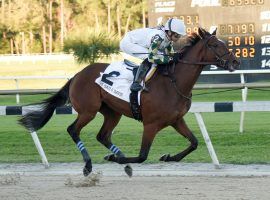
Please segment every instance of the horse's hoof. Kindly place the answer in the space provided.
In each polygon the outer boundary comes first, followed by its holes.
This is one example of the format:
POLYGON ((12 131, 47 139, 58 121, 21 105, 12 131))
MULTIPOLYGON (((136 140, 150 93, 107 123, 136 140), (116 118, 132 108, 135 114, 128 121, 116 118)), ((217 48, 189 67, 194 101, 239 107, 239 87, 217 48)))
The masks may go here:
POLYGON ((83 171, 83 175, 86 177, 90 174, 92 170, 90 170, 85 167, 84 167, 83 171))
POLYGON ((132 177, 132 174, 133 170, 130 165, 126 165, 124 168, 124 169, 126 173, 129 177, 132 177))
POLYGON ((89 175, 92 171, 92 166, 91 159, 89 162, 88 160, 84 168, 83 169, 83 174, 85 177, 89 175))
POLYGON ((106 156, 105 155, 104 160, 109 161, 115 161, 116 158, 114 154, 110 154, 106 156))
POLYGON ((158 160, 163 161, 165 162, 168 161, 169 157, 170 159, 170 154, 163 154, 165 155, 161 156, 162 157, 158 160))

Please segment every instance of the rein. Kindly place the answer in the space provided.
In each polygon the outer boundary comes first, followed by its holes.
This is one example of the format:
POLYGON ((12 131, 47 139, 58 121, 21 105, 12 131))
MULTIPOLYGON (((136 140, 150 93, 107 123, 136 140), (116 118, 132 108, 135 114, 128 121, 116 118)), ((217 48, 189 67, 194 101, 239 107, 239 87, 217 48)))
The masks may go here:
POLYGON ((176 79, 174 77, 170 77, 171 81, 172 82, 177 94, 181 97, 185 98, 187 100, 192 101, 192 95, 188 96, 185 95, 177 88, 176 83, 176 79))
POLYGON ((225 53, 222 55, 218 55, 218 53, 208 44, 209 40, 213 37, 216 37, 213 35, 211 36, 205 41, 204 45, 211 50, 214 54, 216 58, 216 61, 206 62, 208 61, 201 61, 195 62, 186 60, 178 59, 178 62, 185 64, 203 65, 216 65, 221 67, 225 69, 229 68, 227 67, 228 61, 223 59, 224 56, 230 54, 232 54, 233 53, 229 51, 225 53))
MULTIPOLYGON (((223 54, 222 56, 218 55, 216 51, 209 45, 208 44, 209 40, 215 36, 210 36, 205 42, 206 47, 210 49, 214 54, 216 58, 216 61, 207 62, 205 61, 200 61, 196 62, 180 59, 178 59, 178 62, 181 63, 185 64, 202 65, 215 65, 223 67, 225 70, 227 67, 228 61, 223 59, 224 56, 229 54, 233 54, 230 51, 223 54)), ((192 94, 189 96, 184 95, 178 88, 176 84, 176 79, 173 74, 174 73, 169 73, 169 76, 174 87, 176 91, 176 92, 179 96, 184 98, 190 101, 191 101, 192 94)), ((173 63, 173 71, 175 67, 175 63, 173 63)))
POLYGON ((179 59, 178 62, 186 64, 202 65, 217 65, 221 63, 217 61, 215 62, 202 62, 204 61, 198 62, 194 62, 186 60, 179 59))
MULTIPOLYGON (((187 100, 192 101, 192 94, 189 96, 184 95, 178 88, 176 84, 176 79, 173 74, 173 72, 169 71, 168 77, 169 77, 176 91, 177 95, 186 99, 187 100)), ((173 63, 173 71, 175 67, 175 63, 173 63)))

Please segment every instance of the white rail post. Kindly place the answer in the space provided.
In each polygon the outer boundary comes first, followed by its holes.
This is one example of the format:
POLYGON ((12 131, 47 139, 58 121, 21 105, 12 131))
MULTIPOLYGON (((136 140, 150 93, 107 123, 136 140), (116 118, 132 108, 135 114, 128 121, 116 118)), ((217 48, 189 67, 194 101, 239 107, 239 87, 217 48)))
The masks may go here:
POLYGON ((214 164, 216 169, 220 169, 221 168, 218 160, 214 149, 209 136, 205 125, 202 117, 200 113, 194 113, 196 118, 201 131, 205 142, 209 152, 211 158, 213 163, 214 164))
POLYGON ((43 149, 40 142, 38 137, 36 133, 37 132, 31 132, 31 135, 34 141, 36 147, 38 151, 38 152, 40 155, 42 159, 42 163, 44 164, 45 168, 49 168, 49 164, 43 149))
MULTIPOLYGON (((239 132, 242 133, 243 133, 244 127, 244 121, 245 113, 243 110, 241 113, 240 119, 239 132)), ((242 89, 242 101, 245 102, 246 102, 248 89, 247 87, 244 87, 244 89, 242 89)), ((241 73, 240 75, 241 83, 243 84, 245 83, 244 74, 245 73, 241 73)))
MULTIPOLYGON (((19 104, 20 102, 20 97, 18 92, 16 95, 16 103, 19 104)), ((16 79, 15 78, 16 86, 17 91, 19 91, 19 81, 20 80, 16 79)))

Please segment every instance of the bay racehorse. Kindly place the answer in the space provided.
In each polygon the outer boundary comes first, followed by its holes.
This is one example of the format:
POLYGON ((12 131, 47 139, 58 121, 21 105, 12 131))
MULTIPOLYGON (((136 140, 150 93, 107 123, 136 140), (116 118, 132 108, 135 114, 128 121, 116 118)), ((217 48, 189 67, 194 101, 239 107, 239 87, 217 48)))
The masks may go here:
POLYGON ((98 141, 111 151, 113 154, 106 156, 106 160, 121 164, 130 163, 142 163, 147 159, 151 145, 157 133, 162 129, 168 126, 172 126, 180 134, 190 141, 190 145, 182 151, 172 156, 168 154, 163 155, 160 160, 165 162, 174 161, 179 161, 197 148, 198 142, 196 138, 186 124, 183 117, 188 111, 191 105, 191 92, 194 85, 203 69, 205 65, 213 64, 224 69, 231 71, 235 70, 240 64, 234 54, 228 50, 224 42, 218 39, 215 35, 216 31, 211 34, 200 27, 198 33, 194 33, 189 36, 189 47, 184 48, 179 59, 169 76, 164 76, 158 69, 154 76, 147 83, 148 92, 142 92, 141 99, 141 113, 143 120, 143 132, 140 152, 137 157, 126 157, 116 145, 114 145, 111 138, 113 129, 116 127, 122 115, 133 118, 129 103, 112 96, 95 83, 95 81, 109 64, 99 63, 93 64, 88 66, 78 73, 70 80, 55 94, 37 105, 41 105, 39 110, 29 112, 22 117, 18 122, 31 131, 36 131, 44 126, 50 119, 56 107, 64 105, 69 101, 78 114, 77 118, 67 129, 68 133, 76 144, 82 155, 85 162, 85 166, 83 172, 86 177, 92 170, 92 164, 91 159, 83 143, 80 138, 80 132, 82 128, 95 118, 98 111, 104 116, 104 122, 99 132, 96 137, 98 141))

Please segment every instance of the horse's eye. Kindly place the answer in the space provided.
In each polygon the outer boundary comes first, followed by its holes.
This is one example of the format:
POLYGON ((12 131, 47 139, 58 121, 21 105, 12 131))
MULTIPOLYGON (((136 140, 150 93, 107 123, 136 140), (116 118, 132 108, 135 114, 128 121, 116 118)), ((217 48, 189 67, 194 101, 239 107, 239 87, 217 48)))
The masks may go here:
POLYGON ((216 47, 218 46, 218 44, 214 44, 211 46, 216 47))

